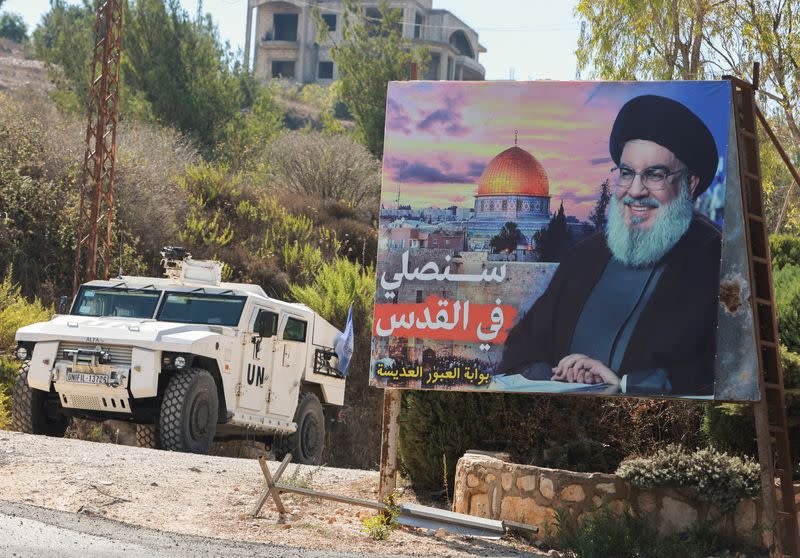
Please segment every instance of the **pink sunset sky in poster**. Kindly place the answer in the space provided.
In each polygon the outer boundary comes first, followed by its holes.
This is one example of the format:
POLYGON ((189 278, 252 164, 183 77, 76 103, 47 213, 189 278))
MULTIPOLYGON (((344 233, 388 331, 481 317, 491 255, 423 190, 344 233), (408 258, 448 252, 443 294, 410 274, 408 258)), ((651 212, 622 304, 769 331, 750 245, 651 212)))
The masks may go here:
MULTIPOLYGON (((601 185, 614 165, 608 153, 608 138, 616 113, 627 100, 638 95, 653 93, 673 97, 689 104, 697 98, 697 89, 689 96, 684 82, 615 83, 601 82, 394 82, 389 85, 381 202, 384 208, 395 208, 399 187, 401 204, 417 208, 459 206, 472 208, 478 181, 484 169, 497 154, 514 145, 516 130, 518 146, 529 152, 543 165, 549 180, 552 212, 563 201, 566 213, 585 220, 594 207, 601 185)), ((695 112, 706 112, 707 107, 694 107, 695 112)))

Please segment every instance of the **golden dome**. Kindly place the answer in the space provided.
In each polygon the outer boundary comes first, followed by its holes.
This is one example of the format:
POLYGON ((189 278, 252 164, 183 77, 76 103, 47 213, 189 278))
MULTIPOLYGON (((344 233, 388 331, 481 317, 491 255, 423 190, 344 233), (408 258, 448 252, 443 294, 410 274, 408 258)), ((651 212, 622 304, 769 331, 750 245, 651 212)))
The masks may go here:
POLYGON ((530 153, 518 147, 514 146, 502 152, 495 157, 484 170, 478 182, 477 196, 502 195, 516 195, 549 196, 549 183, 547 175, 541 163, 530 153))

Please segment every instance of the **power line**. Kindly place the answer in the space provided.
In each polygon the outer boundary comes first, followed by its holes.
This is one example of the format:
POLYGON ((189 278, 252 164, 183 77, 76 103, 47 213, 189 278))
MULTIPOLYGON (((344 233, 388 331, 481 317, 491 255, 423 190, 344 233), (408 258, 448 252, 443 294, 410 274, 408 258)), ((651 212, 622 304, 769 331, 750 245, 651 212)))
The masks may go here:
MULTIPOLYGON (((535 26, 513 27, 472 27, 464 23, 464 26, 448 26, 428 24, 413 24, 414 27, 437 29, 456 30, 462 30, 466 28, 477 31, 490 32, 530 32, 553 31, 571 30, 580 28, 580 24, 576 22, 570 22, 568 23, 558 23, 535 26)), ((296 3, 310 7, 317 7, 324 13, 331 13, 343 15, 346 11, 330 7, 326 7, 317 3, 310 2, 306 0, 295 0, 296 3)), ((368 17, 367 19, 378 21, 377 19, 368 17)), ((456 15, 448 10, 442 10, 447 12, 456 15)))

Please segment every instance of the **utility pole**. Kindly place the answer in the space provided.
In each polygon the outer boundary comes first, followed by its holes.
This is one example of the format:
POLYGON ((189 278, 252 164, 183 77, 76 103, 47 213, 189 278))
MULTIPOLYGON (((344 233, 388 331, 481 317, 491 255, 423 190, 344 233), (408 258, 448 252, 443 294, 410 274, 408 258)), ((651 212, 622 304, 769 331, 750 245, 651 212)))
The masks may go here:
POLYGON ((87 124, 77 227, 73 287, 73 294, 82 282, 95 279, 98 269, 98 256, 103 260, 102 277, 108 279, 111 248, 111 233, 113 218, 113 199, 115 172, 116 136, 118 117, 123 0, 99 0, 94 28, 94 42, 92 66, 92 82, 88 101, 87 124))

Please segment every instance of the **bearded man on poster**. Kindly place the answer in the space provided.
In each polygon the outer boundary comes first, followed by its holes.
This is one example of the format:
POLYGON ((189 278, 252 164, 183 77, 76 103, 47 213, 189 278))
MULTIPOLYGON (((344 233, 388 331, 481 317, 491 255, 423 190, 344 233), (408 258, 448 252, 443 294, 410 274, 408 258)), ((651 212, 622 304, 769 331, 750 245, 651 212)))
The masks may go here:
POLYGON ((510 332, 497 373, 519 374, 528 379, 607 385, 607 391, 638 395, 713 395, 721 241, 720 230, 709 220, 693 210, 693 201, 714 182, 719 158, 714 137, 703 121, 683 104, 661 96, 647 95, 631 99, 619 110, 608 141, 611 158, 616 162, 613 192, 606 229, 575 246, 560 264, 548 288, 510 332))

